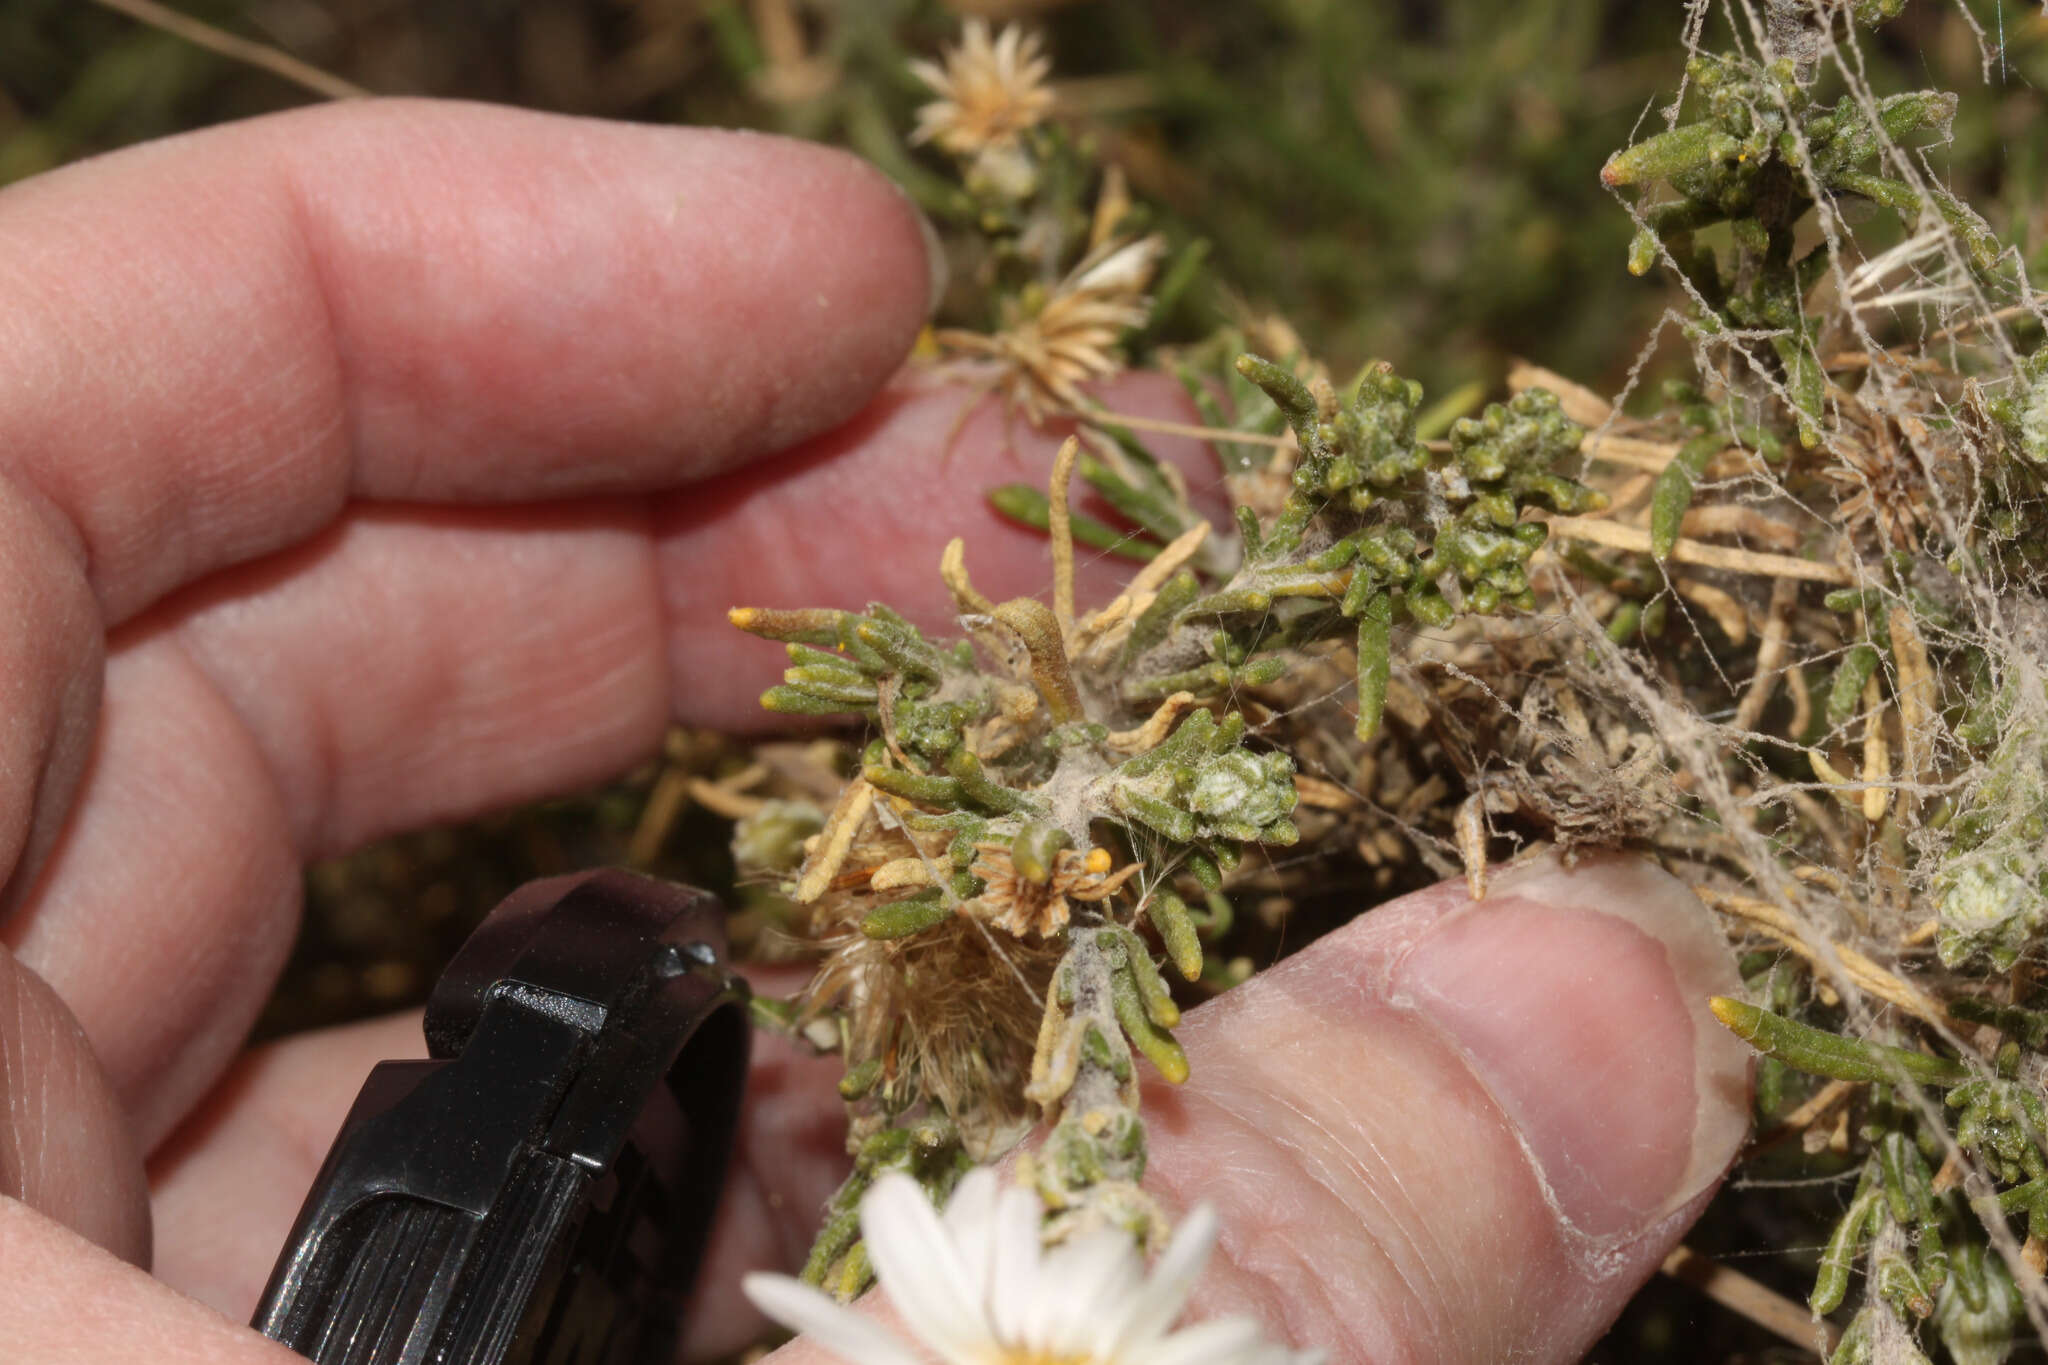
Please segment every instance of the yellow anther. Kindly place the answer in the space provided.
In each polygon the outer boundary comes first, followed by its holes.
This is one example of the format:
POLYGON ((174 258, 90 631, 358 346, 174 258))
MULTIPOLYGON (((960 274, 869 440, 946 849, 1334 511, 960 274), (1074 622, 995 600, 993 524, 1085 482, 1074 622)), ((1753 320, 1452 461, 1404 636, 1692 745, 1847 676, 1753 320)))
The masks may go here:
POLYGON ((1108 849, 1098 846, 1089 851, 1085 859, 1085 868, 1088 873, 1098 875, 1106 874, 1112 866, 1113 858, 1108 849))

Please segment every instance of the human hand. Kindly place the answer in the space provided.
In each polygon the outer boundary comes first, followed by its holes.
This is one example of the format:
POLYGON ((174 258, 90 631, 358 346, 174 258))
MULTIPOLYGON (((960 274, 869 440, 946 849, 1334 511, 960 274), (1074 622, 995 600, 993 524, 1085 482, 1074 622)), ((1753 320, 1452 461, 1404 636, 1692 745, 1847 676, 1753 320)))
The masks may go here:
MULTIPOLYGON (((311 1035, 233 1060, 293 938, 302 863, 388 833, 587 784, 651 752, 670 718, 743 729, 781 651, 729 631, 733 601, 856 606, 873 597, 946 615, 934 568, 945 540, 966 531, 978 583, 1001 596, 1043 586, 1044 545, 987 514, 982 489, 1045 469, 1052 442, 982 412, 943 456, 961 393, 887 385, 925 313, 929 276, 915 218, 879 177, 840 154, 755 136, 603 125, 479 108, 396 101, 315 110, 166 141, 73 167, 0 193, 0 605, 9 639, 0 685, 0 868, 9 869, 0 1002, 0 1345, 37 1362, 297 1360, 240 1325, 366 1067, 419 1048, 416 1016, 311 1035)), ((1204 1310, 1251 1306, 1283 1337, 1347 1360, 1571 1360, 1672 1246, 1735 1149, 1746 1119, 1744 1052, 1703 1010, 1733 971, 1695 901, 1658 873, 1616 862, 1504 876, 1479 908, 1443 886, 1376 911, 1187 1019, 1193 1082, 1152 1098, 1153 1188, 1170 1203, 1212 1200, 1225 1221, 1204 1310)), ((690 1352, 728 1351, 761 1327, 732 1288, 740 1271, 794 1257, 842 1165, 832 1067, 765 1045, 690 1352)), ((1182 416, 1171 386, 1133 377, 1117 405, 1182 416)))

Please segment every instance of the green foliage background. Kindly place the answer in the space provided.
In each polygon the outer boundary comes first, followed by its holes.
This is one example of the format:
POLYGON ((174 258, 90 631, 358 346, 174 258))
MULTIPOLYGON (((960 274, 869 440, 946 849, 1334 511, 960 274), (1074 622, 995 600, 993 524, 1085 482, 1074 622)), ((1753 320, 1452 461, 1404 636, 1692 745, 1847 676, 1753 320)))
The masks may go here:
MULTIPOLYGON (((1631 222, 1598 183, 1607 154, 1658 125, 1682 71, 1684 8, 1619 0, 1088 0, 1018 5, 1042 28, 1081 123, 1180 239, 1208 242, 1214 287, 1188 291, 1147 332, 1154 341, 1201 334, 1230 306, 1283 315, 1339 374, 1383 356, 1439 394, 1472 380, 1494 387, 1511 359, 1524 356, 1606 392, 1618 391, 1669 300, 1660 284, 1622 269, 1631 222)), ((601 117, 758 127, 850 144, 936 203, 944 185, 900 140, 923 90, 903 68, 907 56, 932 55, 956 31, 957 15, 935 0, 814 0, 796 5, 808 51, 831 59, 831 76, 801 100, 768 99, 775 76, 758 0, 186 0, 184 12, 264 42, 377 93, 464 97, 601 117)), ((652 768, 603 791, 400 840, 312 870, 304 939, 264 1027, 271 1033, 416 1001, 475 918, 523 878, 621 857, 653 776, 652 768)), ((0 184, 132 142, 303 104, 314 97, 286 82, 82 0, 0 0, 0 184)), ((2048 262, 2047 17, 2007 1, 1929 2, 1882 29, 1870 45, 1877 94, 1929 85, 1962 92, 1955 142, 1934 164, 2040 272, 2048 262)), ((1799 1298, 1810 1281, 1815 1230, 1840 1201, 1828 1190, 1726 1198, 1692 1240, 1799 1298)), ((1593 1358, 1613 1362, 1799 1358, 1668 1282, 1648 1291, 1593 1358)), ((715 887, 729 881, 721 821, 693 809, 673 832, 658 871, 715 887)), ((733 755, 693 741, 687 764, 710 773, 733 755)))
MULTIPOLYGON (((1384 355, 1437 394, 1469 379, 1496 380, 1507 356, 1529 356, 1595 387, 1615 387, 1664 303, 1658 288, 1618 269, 1629 223, 1596 180, 1598 166, 1638 128, 1653 129, 1681 71, 1683 9, 1621 0, 1406 0, 1095 0, 1016 5, 1048 32, 1057 76, 1074 84, 1084 120, 1144 195, 1212 245, 1213 274, 1249 303, 1281 312, 1339 372, 1384 355)), ((759 94, 767 59, 752 3, 713 0, 198 0, 183 11, 282 49, 379 94, 458 96, 616 119, 758 127, 851 144, 919 189, 929 180, 900 139, 923 89, 903 69, 904 55, 933 55, 957 21, 937 0, 818 0, 799 6, 812 50, 834 59, 839 77, 814 98, 778 103, 759 94)), ((8 0, 0 6, 0 183, 129 142, 300 104, 310 96, 283 81, 79 0, 8 0)), ((1970 7, 1921 4, 1879 33, 1872 83, 1880 93, 1927 84, 1964 91, 1952 160, 1957 188, 2032 256, 2040 243, 2044 103, 2034 83, 2048 75, 2048 20, 2016 4, 1970 0, 1970 7)))
MULTIPOLYGON (((1601 388, 1615 386, 1664 303, 1658 288, 1619 269, 1629 224, 1597 182, 1599 164, 1637 128, 1653 129, 1681 74, 1681 8, 1616 0, 1407 0, 1095 0, 1030 6, 1092 132, 1184 233, 1213 243, 1214 274, 1251 305, 1281 312, 1340 373, 1370 357, 1389 357, 1437 394, 1467 379, 1496 380, 1508 356, 1525 355, 1601 388)), ((922 90, 902 66, 907 55, 931 55, 954 30, 957 17, 936 0, 818 0, 798 8, 810 47, 835 62, 838 76, 817 96, 779 104, 758 93, 768 62, 751 3, 716 0, 195 0, 184 12, 270 43, 372 91, 472 98, 603 117, 761 127, 852 144, 923 192, 935 184, 899 140, 922 90)), ((9 0, 0 7, 0 183, 134 141, 304 103, 296 87, 80 0, 9 0)), ((2041 241, 2042 100, 2033 83, 2048 75, 2048 21, 2018 5, 1972 0, 1969 7, 1922 4, 1878 35, 1877 93, 1929 84, 1965 92, 1952 158, 1955 186, 2032 256, 2041 241)))

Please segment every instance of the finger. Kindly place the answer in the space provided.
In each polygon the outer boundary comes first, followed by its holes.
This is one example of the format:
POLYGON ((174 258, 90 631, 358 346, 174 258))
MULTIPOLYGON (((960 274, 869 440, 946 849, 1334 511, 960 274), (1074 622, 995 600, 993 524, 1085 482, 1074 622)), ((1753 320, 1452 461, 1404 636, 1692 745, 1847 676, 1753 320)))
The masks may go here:
MULTIPOLYGON (((1047 538, 997 516, 986 500, 991 486, 1016 481, 1043 488, 1066 425, 1034 430, 989 400, 964 411, 957 388, 887 393, 853 422, 788 457, 667 498, 658 523, 660 581, 668 607, 670 668, 678 709, 717 729, 760 728, 757 695, 789 662, 782 646, 739 635, 722 618, 727 605, 859 609, 880 600, 928 630, 957 636, 956 607, 936 572, 942 550, 956 536, 966 540, 966 564, 979 591, 996 600, 1018 595, 1050 597, 1053 563, 1047 538)), ((1213 452, 1197 440, 1151 437, 1150 448, 1185 476, 1197 510, 1221 526, 1230 515, 1213 452)), ((1099 392, 1112 410, 1189 423, 1197 414, 1177 383, 1162 375, 1133 373, 1099 392)), ((1081 546, 1077 564, 1077 602, 1083 608, 1107 602, 1138 567, 1129 561, 1081 546)), ((1100 503, 1078 504, 1101 515, 1100 503)))
POLYGON ((17 956, 60 994, 86 1032, 146 1152, 211 1083, 244 1039, 290 947, 296 927, 302 871, 285 812, 260 750, 232 709, 171 636, 158 636, 116 653, 109 663, 101 726, 78 804, 38 883, 3 929, 17 956))
MULTIPOLYGON (((837 1087, 845 1069, 837 1056, 817 1056, 793 1041, 756 1033, 756 1053, 728 1182, 722 1193, 711 1242, 686 1309, 682 1354, 687 1360, 731 1360, 760 1339, 760 1322, 745 1307, 739 1292, 740 1276, 764 1266, 798 1267, 807 1256, 829 1200, 850 1170, 845 1106, 837 1087)), ((801 977, 781 992, 790 995, 801 985, 801 977)))
POLYGON ((1740 987, 1725 942, 1703 906, 1676 880, 1640 861, 1589 857, 1572 871, 1545 857, 1497 877, 1484 903, 1470 903, 1461 883, 1447 883, 1376 910, 1199 1014, 1188 1037, 1196 1081, 1158 1097, 1152 1136, 1158 1184, 1180 1203, 1215 1202, 1224 1221, 1213 1311, 1252 1310, 1299 1344, 1330 1344, 1340 1359, 1575 1361, 1668 1253, 1733 1158, 1748 1125, 1748 1052, 1707 1013, 1706 998, 1740 987))
POLYGON ((326 1153, 368 1073, 380 1061, 426 1057, 420 1011, 409 1011, 379 1019, 303 1034, 249 1052, 149 1162, 151 1212, 157 1231, 153 1271, 163 1282, 238 1321, 248 1321, 326 1153))
MULTIPOLYGON (((758 696, 787 662, 780 650, 734 631, 723 613, 762 585, 748 580, 747 526, 797 515, 841 461, 875 505, 872 517, 829 517, 776 587, 782 606, 886 596, 935 627, 953 614, 935 567, 943 541, 963 525, 975 532, 977 580, 996 595, 1038 590, 1050 569, 1045 539, 1000 523, 981 501, 986 487, 1049 457, 1051 439, 1019 426, 1008 448, 993 404, 963 433, 944 507, 922 492, 891 506, 883 490, 928 484, 964 394, 943 389, 896 401, 866 441, 794 460, 794 493, 757 480, 722 521, 674 528, 661 542, 638 504, 594 499, 566 508, 442 510, 366 507, 317 539, 265 562, 219 574, 117 633, 96 757, 74 822, 5 936, 65 996, 94 1041, 146 1144, 159 1140, 220 1072, 253 1021, 290 941, 299 898, 299 863, 399 829, 449 820, 597 781, 652 751, 669 719, 759 727, 758 696)), ((1172 387, 1136 377, 1111 393, 1121 405, 1184 411, 1172 387)), ((1089 583, 1099 598, 1128 568, 1091 562, 1089 583)))
POLYGON ((0 1271, 5 1273, 6 1292, 0 1295, 0 1342, 6 1343, 8 1359, 47 1365, 103 1365, 110 1361, 148 1361, 155 1365, 304 1365, 303 1358, 180 1294, 39 1211, 13 1199, 0 1197, 0 1271))
POLYGON ((839 152, 760 136, 607 124, 454 104, 388 101, 257 119, 84 162, 0 192, 0 543, 7 544, 0 601, 25 649, 6 678, 0 792, 0 868, 33 868, 82 765, 93 716, 98 621, 119 624, 182 584, 308 538, 353 497, 503 501, 670 485, 822 432, 858 408, 899 362, 923 316, 930 283, 915 212, 880 176, 839 152))
MULTIPOLYGON (((1475 905, 1452 883, 1384 906, 1191 1016, 1181 1033, 1195 1066, 1186 1088, 1148 1090, 1150 1186, 1173 1206, 1212 1201, 1223 1217, 1221 1253, 1197 1299, 1206 1314, 1253 1311, 1290 1342, 1328 1346, 1336 1359, 1573 1361, 1667 1253, 1731 1160, 1747 1124, 1746 1052, 1706 1014, 1705 996, 1734 987, 1733 966, 1703 907, 1669 877, 1633 860, 1587 859, 1574 872, 1540 861, 1500 875, 1486 902, 1475 905)), ((189 1236, 251 1170, 294 1190, 310 1175, 347 1099, 264 1114, 266 1101, 331 1072, 366 1067, 384 1039, 329 1067, 320 1044, 289 1043, 262 1055, 292 1064, 231 1086, 228 1113, 259 1118, 234 1134, 219 1130, 159 1181, 157 1214, 166 1231, 166 1274, 179 1262, 168 1238, 189 1236)), ((760 1324, 724 1292, 732 1269, 794 1265, 832 1171, 823 1158, 786 1158, 787 1111, 770 1117, 751 1111, 741 1148, 759 1155, 740 1175, 699 1318, 725 1330, 696 1344, 720 1352, 760 1324), (762 1207, 796 1212, 799 1227, 762 1231, 762 1207)), ((829 1064, 818 1063, 776 1095, 822 1131, 837 1132, 829 1064)), ((235 1312, 257 1292, 262 1269, 195 1275, 204 1296, 235 1312)), ((282 1236, 292 1210, 279 1207, 229 1240, 267 1247, 282 1236)), ((781 1352, 780 1365, 822 1361, 827 1354, 808 1341, 781 1352)))
MULTIPOLYGON (((995 515, 985 491, 1008 478, 1043 478, 1060 431, 1005 430, 1000 405, 951 386, 887 393, 859 422, 759 467, 673 493, 653 520, 638 500, 509 511, 365 507, 324 536, 245 573, 219 575, 144 633, 168 629, 255 735, 306 857, 323 856, 393 832, 571 788, 617 772, 651 749, 670 718, 733 731, 778 724, 757 703, 788 661, 781 647, 740 633, 725 618, 734 604, 861 606, 881 598, 934 630, 957 634, 956 610, 936 570, 945 541, 965 533, 983 590, 1002 596, 1045 592, 1051 576, 1047 538, 995 515), (966 403, 973 415, 949 452, 945 441, 966 403)), ((1160 376, 1130 376, 1108 392, 1123 406, 1181 416, 1189 411, 1176 385, 1160 376)), ((1107 598, 1134 566, 1095 554, 1081 562, 1083 602, 1107 598)), ((1213 470, 1213 458, 1191 441, 1169 452, 1213 470)))
MULTIPOLYGON (((5 1255, 7 1209, 18 1199, 69 1225, 118 1256, 146 1265, 150 1247, 150 1227, 137 1144, 80 1026, 48 986, 0 948, 0 1284, 0 1305, 14 1302, 21 1289, 5 1255)), ((14 1342, 4 1323, 5 1307, 0 1307, 0 1342, 14 1342)))
MULTIPOLYGON (((1575 1362, 1680 1238, 1733 1158, 1747 1127, 1747 1051, 1707 1014, 1706 997, 1738 986, 1732 959, 1704 907, 1677 881, 1639 861, 1588 857, 1572 872, 1545 858, 1498 876, 1484 903, 1451 882, 1383 906, 1191 1015, 1180 1034, 1193 1066, 1184 1088, 1147 1088, 1148 1188, 1182 1210, 1206 1200, 1221 1214, 1220 1248, 1194 1298, 1202 1317, 1252 1313, 1281 1341, 1326 1348, 1334 1361, 1425 1360, 1451 1365, 1575 1362)), ((774 1355, 775 1365, 823 1365, 830 1344, 801 1339, 774 1355)))
POLYGON ((10 622, 8 666, 0 670, 0 918, 23 889, 22 880, 10 882, 11 869, 38 866, 59 834, 69 799, 84 769, 100 694, 104 642, 98 608, 73 556, 74 547, 43 514, 0 477, 0 618, 10 622))
MULTIPOLYGON (((240 1063, 213 1099, 152 1162, 153 1203, 159 1234, 155 1270, 168 1284, 241 1321, 250 1316, 317 1169, 365 1075, 380 1060, 424 1055, 417 1012, 310 1034, 256 1051, 240 1063)), ((835 1089, 837 1061, 810 1056, 782 1040, 758 1035, 733 1162, 696 1298, 703 1310, 688 1314, 690 1355, 708 1358, 729 1355, 753 1339, 759 1321, 734 1312, 739 1274, 765 1264, 786 1265, 800 1261, 824 1203, 846 1169, 843 1108, 835 1089)))
POLYGON ((92 583, 113 622, 204 572, 291 544, 333 518, 345 498, 499 501, 658 486, 787 446, 850 416, 899 363, 924 316, 930 280, 914 210, 877 172, 832 149, 750 134, 616 124, 449 103, 393 100, 275 115, 116 153, 30 180, 0 195, 0 243, 11 268, 0 281, 0 410, 8 413, 8 471, 75 527, 92 583))

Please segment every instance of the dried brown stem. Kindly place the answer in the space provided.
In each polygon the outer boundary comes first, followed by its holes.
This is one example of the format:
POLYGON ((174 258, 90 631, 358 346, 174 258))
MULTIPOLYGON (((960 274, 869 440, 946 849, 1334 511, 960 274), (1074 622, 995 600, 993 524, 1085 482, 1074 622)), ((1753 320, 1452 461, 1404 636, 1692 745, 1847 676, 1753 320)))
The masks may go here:
POLYGON ((964 539, 957 537, 949 542, 942 554, 940 574, 961 612, 988 615, 993 613, 995 604, 973 587, 964 560, 964 539))
MULTIPOLYGON (((1675 562, 1781 578, 1789 578, 1843 585, 1853 582, 1848 572, 1840 566, 1791 557, 1679 539, 1669 558, 1675 562)), ((1553 536, 1649 555, 1652 549, 1648 530, 1619 525, 1607 520, 1582 517, 1553 517, 1548 521, 1553 536)))
POLYGON ((830 816, 816 848, 808 860, 792 898, 797 904, 808 904, 822 895, 842 865, 856 834, 874 805, 875 789, 857 776, 846 786, 830 816))
POLYGON ((1280 448, 1293 445, 1294 438, 1289 434, 1276 436, 1146 417, 1103 409, 1068 408, 1054 411, 1048 415, 1066 417, 1096 425, 1120 426, 1168 435, 1176 435, 1226 443, 1251 444, 1280 448))
POLYGON ((1736 730, 1751 731, 1771 699, 1787 652, 1790 613, 1797 600, 1799 588, 1797 580, 1782 577, 1774 583, 1766 616, 1760 634, 1760 640, 1751 682, 1738 704, 1733 723, 1736 730))
POLYGON ((1074 632, 1075 614, 1074 584, 1075 556, 1069 502, 1069 487, 1079 451, 1079 439, 1070 435, 1062 444, 1055 457, 1049 487, 1048 527, 1053 561, 1053 584, 1054 612, 1063 642, 1071 640, 1074 632))
POLYGON ((1691 889, 1712 908, 1740 919, 1772 937, 1816 967, 1833 974, 1838 962, 1841 975, 1856 987, 1940 1028, 1952 1027, 1946 1014, 1914 987, 1850 946, 1831 944, 1832 954, 1824 953, 1808 945, 1806 931, 1790 913, 1772 903, 1696 885, 1691 889))
POLYGON ((1661 1268, 1664 1274, 1695 1288, 1718 1303, 1795 1346, 1831 1355, 1840 1339, 1838 1330, 1823 1320, 1817 1320, 1807 1308, 1779 1294, 1751 1278, 1681 1245, 1665 1260, 1661 1268))
POLYGON ((152 0, 95 0, 99 4, 207 50, 266 71, 323 97, 337 99, 369 97, 371 92, 302 61, 274 47, 238 36, 152 0))

